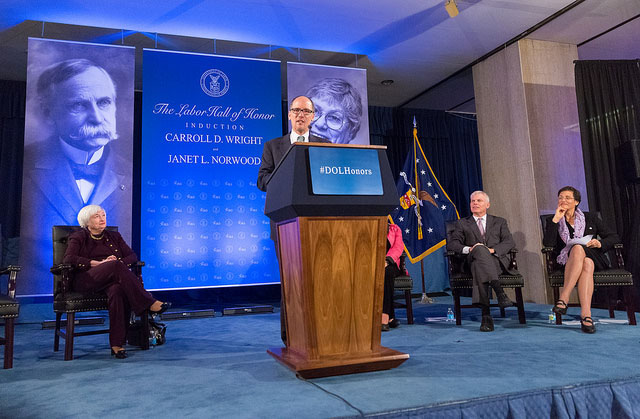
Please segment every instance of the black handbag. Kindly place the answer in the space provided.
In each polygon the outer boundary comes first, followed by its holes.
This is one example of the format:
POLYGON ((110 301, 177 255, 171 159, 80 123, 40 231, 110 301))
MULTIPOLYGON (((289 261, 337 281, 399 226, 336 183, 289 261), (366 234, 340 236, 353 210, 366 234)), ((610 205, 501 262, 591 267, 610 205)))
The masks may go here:
MULTIPOLYGON (((166 340, 166 324, 155 321, 153 318, 149 318, 149 345, 154 346, 163 345, 166 340)), ((127 340, 128 344, 136 346, 142 346, 143 333, 142 328, 142 321, 136 320, 129 324, 127 332, 127 340)))

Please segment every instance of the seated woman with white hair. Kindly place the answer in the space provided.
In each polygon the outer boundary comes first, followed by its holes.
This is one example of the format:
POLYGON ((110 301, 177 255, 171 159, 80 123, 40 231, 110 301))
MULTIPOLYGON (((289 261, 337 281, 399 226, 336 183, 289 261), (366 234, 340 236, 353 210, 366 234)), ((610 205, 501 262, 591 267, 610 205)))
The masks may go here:
POLYGON ((81 208, 77 218, 82 230, 75 232, 69 236, 68 245, 63 262, 71 264, 75 267, 72 289, 79 292, 106 292, 108 299, 110 326, 109 337, 112 355, 119 359, 128 357, 124 348, 130 310, 139 315, 148 309, 153 313, 161 313, 167 310, 172 304, 154 299, 152 295, 144 289, 142 282, 129 268, 130 264, 137 262, 137 256, 125 242, 119 233, 106 230, 106 214, 103 208, 97 205, 89 205, 81 208))

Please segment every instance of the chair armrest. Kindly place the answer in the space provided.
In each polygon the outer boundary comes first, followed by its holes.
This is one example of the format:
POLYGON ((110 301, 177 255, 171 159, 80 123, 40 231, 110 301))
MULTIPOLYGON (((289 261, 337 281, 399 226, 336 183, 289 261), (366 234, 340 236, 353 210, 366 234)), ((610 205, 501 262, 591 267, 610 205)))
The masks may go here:
MULTIPOLYGON (((58 264, 50 268, 50 272, 55 275, 60 275, 61 277, 60 283, 62 288, 60 290, 64 296, 70 289, 69 285, 70 279, 70 273, 76 268, 70 264, 58 264)), ((56 292, 54 288, 54 295, 56 292)))
POLYGON ((622 243, 617 243, 613 245, 613 249, 615 254, 617 264, 619 269, 625 269, 625 265, 622 253, 623 245, 622 243))
POLYGON ((21 269, 21 267, 16 265, 9 265, 9 266, 2 268, 0 268, 0 275, 8 274, 12 272, 19 272, 21 269))
POLYGON ((58 264, 50 268, 50 272, 54 274, 55 275, 61 275, 65 273, 65 272, 69 272, 73 270, 74 269, 73 265, 69 264, 58 264))
POLYGON ((8 288, 7 293, 8 297, 13 298, 15 297, 16 284, 17 274, 21 269, 21 267, 16 265, 10 265, 0 270, 0 275, 9 274, 8 284, 8 288))
POLYGON ((445 257, 447 258, 447 262, 450 279, 455 274, 462 273, 463 258, 462 260, 461 258, 466 255, 449 250, 445 251, 445 257))
POLYGON ((145 266, 145 262, 143 261, 137 261, 133 263, 128 265, 131 270, 138 276, 141 276, 141 268, 145 266))
POLYGON ((553 247, 550 247, 546 246, 548 247, 543 247, 541 250, 545 258, 545 264, 547 272, 547 274, 551 274, 554 270, 556 266, 556 262, 552 256, 552 253, 554 249, 553 247))
POLYGON ((516 257, 518 250, 517 248, 513 248, 508 252, 510 263, 510 264, 509 268, 517 271, 518 269, 516 257))

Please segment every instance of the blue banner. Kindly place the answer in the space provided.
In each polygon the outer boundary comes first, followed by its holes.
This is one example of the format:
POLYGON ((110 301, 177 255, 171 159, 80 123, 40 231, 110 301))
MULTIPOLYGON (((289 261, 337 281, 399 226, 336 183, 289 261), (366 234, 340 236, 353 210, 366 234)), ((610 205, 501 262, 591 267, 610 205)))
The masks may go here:
POLYGON ((273 244, 269 237, 269 221, 263 214, 265 195, 257 189, 256 182, 264 142, 282 135, 280 62, 153 50, 144 50, 141 219, 141 258, 146 262, 145 285, 148 289, 169 289, 266 284, 279 282, 278 267, 273 244))

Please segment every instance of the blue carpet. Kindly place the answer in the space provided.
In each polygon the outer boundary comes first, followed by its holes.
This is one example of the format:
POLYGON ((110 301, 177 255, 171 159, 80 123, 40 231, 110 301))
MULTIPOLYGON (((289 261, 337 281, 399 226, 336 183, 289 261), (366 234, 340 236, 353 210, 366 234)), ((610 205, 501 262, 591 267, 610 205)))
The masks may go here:
MULTIPOLYGON (((593 391, 638 394, 640 375, 637 365, 640 353, 640 327, 627 325, 625 313, 616 311, 618 322, 609 322, 605 310, 594 310, 598 330, 595 335, 583 334, 578 324, 557 326, 547 322, 549 306, 526 304, 527 325, 519 325, 515 309, 508 309, 506 319, 494 312, 496 330, 492 333, 479 332, 479 310, 463 310, 463 323, 460 327, 443 320, 452 299, 444 297, 429 305, 415 305, 416 325, 406 325, 405 311, 397 310, 402 326, 382 335, 382 345, 411 354, 411 358, 398 368, 386 371, 302 381, 266 353, 267 348, 280 345, 278 314, 221 317, 167 322, 167 344, 145 351, 130 349, 130 357, 122 361, 110 358, 106 334, 76 339, 74 361, 64 362, 62 352, 52 353, 53 330, 42 330, 38 323, 22 323, 17 326, 14 366, 13 370, 0 370, 0 417, 233 417, 238 418, 379 416, 402 417, 475 417, 483 406, 492 406, 495 417, 537 417, 544 409, 544 400, 551 402, 564 394, 556 403, 567 406, 568 416, 555 412, 560 417, 576 417, 579 411, 567 404, 567 396, 577 406, 593 391)), ((631 407, 619 411, 640 413, 639 397, 617 397, 615 403, 631 407)))

